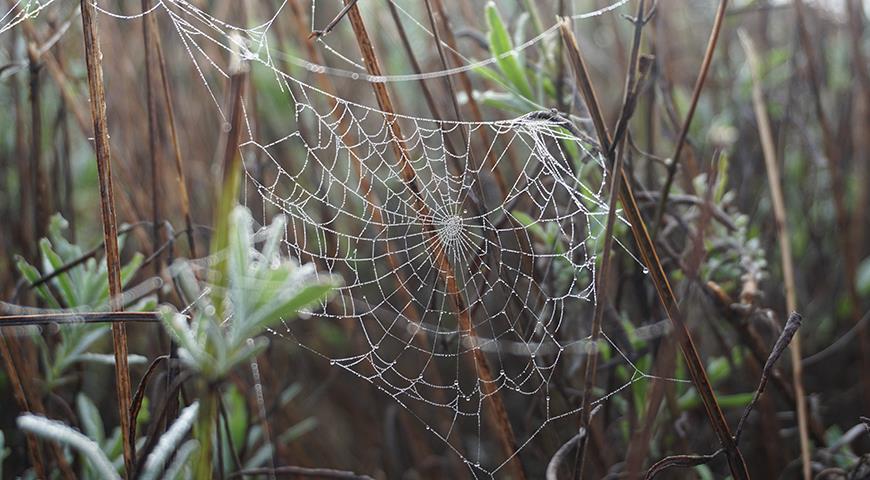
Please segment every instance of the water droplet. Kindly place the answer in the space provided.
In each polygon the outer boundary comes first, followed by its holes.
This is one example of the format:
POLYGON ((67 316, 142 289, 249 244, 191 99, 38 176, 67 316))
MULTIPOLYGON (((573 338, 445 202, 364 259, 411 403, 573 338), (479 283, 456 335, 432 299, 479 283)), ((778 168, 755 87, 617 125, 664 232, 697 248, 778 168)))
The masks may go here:
POLYGON ((333 360, 331 360, 329 361, 330 365, 335 365, 336 362, 333 360))
POLYGON ((649 269, 645 267, 644 267, 642 271, 643 274, 645 275, 649 274, 649 269))

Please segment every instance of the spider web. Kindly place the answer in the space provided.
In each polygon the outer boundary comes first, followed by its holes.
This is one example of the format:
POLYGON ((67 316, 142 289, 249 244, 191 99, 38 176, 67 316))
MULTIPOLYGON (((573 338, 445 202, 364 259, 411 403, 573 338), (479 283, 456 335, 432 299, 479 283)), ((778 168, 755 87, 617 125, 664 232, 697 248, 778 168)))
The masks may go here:
MULTIPOLYGON (((313 74, 345 77, 362 82, 398 82, 445 77, 497 62, 492 58, 430 73, 370 76, 340 51, 321 40, 322 47, 350 65, 351 71, 317 64, 270 47, 270 30, 285 12, 286 0, 258 26, 245 28, 229 24, 184 0, 160 0, 151 11, 126 16, 97 7, 102 14, 126 21, 150 14, 166 14, 222 119, 228 121, 213 83, 229 77, 227 58, 234 54, 273 76, 286 102, 286 133, 276 134, 252 127, 254 110, 244 102, 247 131, 240 147, 249 187, 262 204, 263 220, 279 212, 287 217, 286 248, 298 259, 315 264, 319 272, 342 276, 345 282, 331 301, 270 333, 286 338, 378 388, 413 415, 468 465, 473 475, 494 476, 551 422, 577 416, 580 401, 571 401, 553 378, 576 370, 586 353, 593 351, 589 325, 596 298, 595 266, 608 208, 604 193, 607 177, 602 156, 584 134, 548 113, 535 113, 512 119, 483 122, 444 121, 386 112, 332 95, 280 65, 300 67, 313 74), (498 452, 490 404, 501 401, 509 411, 523 411, 540 401, 535 424, 515 429, 518 447, 513 453, 498 452), (325 322, 342 328, 348 344, 330 345, 318 339, 315 326, 325 322)), ((627 341, 613 340, 606 330, 602 337, 631 374, 627 382, 597 397, 598 404, 649 375, 637 368, 626 353, 627 341)), ((18 1, 0 20, 0 34, 57 1, 18 1)), ((557 24, 507 53, 513 55, 555 35, 557 24)), ((600 9, 571 17, 578 20, 612 12, 628 1, 620 0, 600 9)), ((410 12, 393 2, 425 34, 432 35, 410 12)))

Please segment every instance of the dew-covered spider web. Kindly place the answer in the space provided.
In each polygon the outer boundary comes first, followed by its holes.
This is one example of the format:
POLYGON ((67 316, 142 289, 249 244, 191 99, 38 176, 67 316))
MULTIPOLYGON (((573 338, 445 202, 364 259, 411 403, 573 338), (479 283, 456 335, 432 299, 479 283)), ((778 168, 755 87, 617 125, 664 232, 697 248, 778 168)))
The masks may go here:
MULTIPOLYGON (((457 67, 419 74, 368 75, 355 53, 342 51, 326 37, 316 44, 327 60, 315 61, 274 46, 277 26, 295 14, 285 0, 247 20, 251 28, 238 26, 185 0, 161 0, 148 13, 111 12, 108 1, 97 4, 105 18, 136 19, 146 15, 165 15, 177 35, 168 47, 182 50, 212 101, 222 124, 230 122, 222 100, 233 54, 250 64, 251 74, 269 77, 276 88, 258 95, 257 101, 276 103, 283 116, 262 123, 249 95, 244 102, 245 128, 240 149, 247 179, 245 199, 262 213, 264 225, 277 213, 287 217, 286 246, 292 256, 314 264, 319 272, 340 276, 344 282, 331 301, 271 331, 375 386, 408 411, 467 464, 474 476, 494 476, 547 426, 561 419, 576 427, 581 401, 553 378, 582 377, 579 366, 594 347, 590 339, 591 319, 596 300, 596 266, 608 210, 605 162, 581 124, 545 110, 512 118, 480 122, 444 120, 384 112, 375 106, 345 99, 335 84, 368 93, 372 82, 395 84, 453 76, 493 64, 497 59, 471 60, 457 67), (498 403, 504 406, 512 421, 515 444, 510 450, 499 448, 498 403), (313 333, 320 322, 340 328, 348 342, 339 346, 319 341, 313 333)), ((649 375, 633 364, 630 345, 618 329, 604 328, 603 339, 614 360, 631 372, 626 381, 594 395, 596 405, 649 375)), ((62 0, 21 1, 0 19, 0 33, 62 0)), ((417 18, 409 2, 392 0, 417 32, 431 37, 423 18, 417 18)), ((515 55, 558 34, 555 24, 508 53, 515 55)), ((620 0, 594 11, 573 15, 574 21, 617 12, 628 0, 620 0)), ((315 1, 302 8, 314 17, 321 7, 337 12, 342 3, 315 1)), ((322 27, 311 20, 310 29, 322 27)))

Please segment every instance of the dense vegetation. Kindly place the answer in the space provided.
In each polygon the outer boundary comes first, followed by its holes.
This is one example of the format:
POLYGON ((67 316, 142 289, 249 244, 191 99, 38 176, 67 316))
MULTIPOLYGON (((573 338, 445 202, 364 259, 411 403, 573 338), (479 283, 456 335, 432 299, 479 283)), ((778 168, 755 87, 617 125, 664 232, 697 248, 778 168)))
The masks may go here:
POLYGON ((7 1, 0 9, 0 369, 0 474, 25 478, 643 478, 870 478, 870 208, 870 68, 864 3, 754 0, 521 1, 365 0, 354 2, 175 0, 133 2, 7 1))

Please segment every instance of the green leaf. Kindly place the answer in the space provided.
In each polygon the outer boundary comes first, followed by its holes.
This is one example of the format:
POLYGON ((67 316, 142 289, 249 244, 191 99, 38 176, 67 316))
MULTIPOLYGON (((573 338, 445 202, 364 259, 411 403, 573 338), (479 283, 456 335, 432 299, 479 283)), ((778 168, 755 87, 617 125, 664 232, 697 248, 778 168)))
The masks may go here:
POLYGON ((490 1, 486 7, 486 16, 489 29, 489 41, 491 54, 496 60, 499 68, 521 95, 529 99, 534 97, 529 83, 522 65, 513 49, 513 43, 494 2, 490 1))
POLYGON ((103 423, 98 409, 90 399, 84 393, 79 393, 76 397, 76 409, 81 422, 81 426, 85 434, 91 439, 102 445, 105 440, 105 432, 103 423))
POLYGON ((534 219, 527 214, 521 211, 512 211, 511 214, 519 223, 533 234, 538 240, 546 241, 547 237, 547 233, 541 225, 540 222, 534 219))
POLYGON ((326 298, 331 291, 338 285, 336 281, 326 281, 305 286, 296 293, 291 293, 287 299, 275 298, 272 303, 261 309, 249 320, 245 330, 247 336, 254 336, 281 320, 291 316, 296 316, 301 309, 308 307, 326 298))
POLYGON ((144 257, 140 252, 136 252, 131 260, 121 268, 120 277, 122 288, 126 286, 136 273, 144 261, 144 257))
MULTIPOLYGON (((15 258, 16 266, 24 278, 32 285, 36 283, 41 278, 40 271, 26 261, 23 257, 16 255, 15 258)), ((47 303, 50 308, 60 309, 61 305, 47 287, 44 284, 37 287, 36 288, 37 295, 44 301, 47 303)))
MULTIPOLYGON (((39 243, 40 249, 42 253, 45 266, 51 269, 43 267, 47 274, 51 274, 64 266, 64 262, 56 252, 52 249, 52 246, 48 239, 42 238, 39 243)), ((69 277, 67 273, 63 273, 58 275, 52 280, 58 287, 63 296, 64 304, 69 307, 78 306, 78 299, 69 277)))
POLYGON ((278 440, 279 444, 285 444, 297 439, 316 428, 318 424, 316 418, 311 417, 303 420, 291 427, 279 436, 278 440))
MULTIPOLYGON (((745 393, 723 395, 716 395, 717 401, 722 408, 735 408, 744 407, 750 403, 754 395, 754 392, 747 392, 745 393)), ((701 405, 701 400, 694 388, 692 388, 678 399, 678 405, 681 410, 689 410, 697 408, 701 405)))

